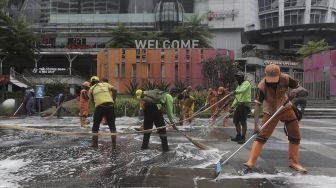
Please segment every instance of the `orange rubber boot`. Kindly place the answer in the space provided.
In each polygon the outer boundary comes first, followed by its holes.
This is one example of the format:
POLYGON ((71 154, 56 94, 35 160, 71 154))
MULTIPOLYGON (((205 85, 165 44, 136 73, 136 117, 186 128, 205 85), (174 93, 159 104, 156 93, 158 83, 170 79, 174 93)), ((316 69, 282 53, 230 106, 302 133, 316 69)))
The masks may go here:
POLYGON ((289 157, 289 167, 290 167, 295 170, 299 172, 306 173, 307 171, 299 162, 298 160, 299 156, 299 145, 297 144, 293 144, 289 143, 289 149, 288 147, 289 157))
POLYGON ((252 147, 251 151, 250 152, 248 161, 245 163, 244 164, 247 168, 251 169, 254 166, 255 162, 260 154, 260 153, 262 149, 264 144, 257 141, 254 141, 252 147))

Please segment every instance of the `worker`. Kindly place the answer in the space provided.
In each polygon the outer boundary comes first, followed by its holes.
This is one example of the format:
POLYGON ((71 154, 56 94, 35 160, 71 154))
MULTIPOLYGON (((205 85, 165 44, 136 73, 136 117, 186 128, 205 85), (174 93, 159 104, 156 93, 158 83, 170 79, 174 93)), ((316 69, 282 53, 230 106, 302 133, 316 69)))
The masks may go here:
MULTIPOLYGON (((254 129, 257 136, 253 143, 248 160, 244 165, 248 168, 246 170, 252 169, 264 145, 273 132, 279 121, 284 122, 289 142, 288 150, 289 156, 288 166, 302 173, 307 171, 299 162, 299 146, 301 138, 299 127, 299 123, 290 103, 286 104, 288 100, 288 96, 287 94, 288 88, 295 89, 300 87, 297 81, 288 75, 281 72, 279 66, 274 64, 266 65, 265 72, 265 78, 262 79, 258 85, 255 103, 255 116, 254 121, 255 127, 254 129), (259 119, 259 113, 261 104, 263 108, 263 113, 262 124, 266 123, 282 105, 285 105, 284 109, 276 116, 272 119, 268 125, 260 130, 259 119)), ((300 92, 296 91, 297 92, 290 95, 296 98, 296 94, 300 92)))
POLYGON ((236 80, 238 84, 238 85, 233 93, 234 97, 234 100, 231 106, 231 109, 234 109, 233 122, 235 126, 236 130, 236 135, 233 139, 232 137, 231 140, 241 144, 245 143, 246 139, 247 125, 247 119, 249 112, 250 114, 251 91, 251 85, 249 81, 245 79, 245 74, 240 71, 235 74, 235 76, 236 80))
MULTIPOLYGON (((116 90, 113 86, 108 83, 106 83, 100 82, 98 77, 97 76, 93 76, 90 80, 91 84, 91 87, 89 91, 91 100, 95 107, 93 121, 92 133, 98 133, 99 131, 100 124, 102 120, 103 117, 106 117, 109 128, 111 133, 116 133, 115 117, 114 106, 114 101, 110 93, 112 90, 112 92, 116 92, 116 90)), ((92 142, 91 147, 97 148, 98 146, 98 135, 93 135, 92 138, 92 142)), ((112 145, 112 149, 116 149, 116 135, 112 135, 111 137, 112 145)))
POLYGON ((86 128, 90 127, 89 126, 86 119, 88 117, 89 111, 89 102, 90 98, 89 95, 90 83, 86 81, 82 83, 82 89, 80 93, 79 104, 80 114, 80 123, 82 127, 86 128))
MULTIPOLYGON (((167 114, 171 124, 175 123, 174 119, 173 110, 173 98, 170 94, 157 89, 146 91, 139 90, 136 91, 136 97, 139 101, 141 98, 144 102, 144 130, 153 129, 153 122, 158 129, 157 131, 160 136, 162 148, 163 151, 169 151, 168 142, 166 132, 166 128, 161 128, 166 124, 165 123, 162 111, 164 107, 167 114)), ((144 135, 142 144, 141 149, 148 149, 149 142, 151 133, 145 132, 144 135)))

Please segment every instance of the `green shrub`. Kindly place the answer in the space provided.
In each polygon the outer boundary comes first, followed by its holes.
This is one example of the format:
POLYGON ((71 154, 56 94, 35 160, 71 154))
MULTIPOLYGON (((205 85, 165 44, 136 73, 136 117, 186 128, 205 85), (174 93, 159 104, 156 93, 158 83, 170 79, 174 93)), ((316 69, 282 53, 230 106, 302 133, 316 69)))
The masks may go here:
POLYGON ((66 84, 58 83, 54 83, 56 84, 46 84, 44 85, 45 89, 45 95, 48 96, 53 96, 59 93, 63 93, 64 94, 69 95, 69 90, 68 86, 64 85, 66 84))
POLYGON ((125 106, 126 108, 126 115, 129 116, 134 116, 137 108, 139 107, 139 102, 134 96, 130 95, 118 95, 117 98, 115 106, 115 113, 116 117, 120 117, 125 115, 125 106))

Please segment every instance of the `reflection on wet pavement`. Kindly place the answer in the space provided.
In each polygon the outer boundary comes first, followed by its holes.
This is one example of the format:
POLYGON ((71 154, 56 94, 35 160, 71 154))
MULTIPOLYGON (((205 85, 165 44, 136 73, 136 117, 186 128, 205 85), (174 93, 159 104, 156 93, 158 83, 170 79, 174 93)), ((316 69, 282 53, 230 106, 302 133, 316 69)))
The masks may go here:
MULTIPOLYGON (((26 132, 7 129, 0 129, 0 187, 110 187, 114 186, 123 187, 220 187, 224 186, 241 187, 290 187, 294 185, 298 187, 307 185, 307 180, 305 183, 295 180, 299 178, 309 180, 310 176, 299 177, 291 173, 283 172, 273 174, 253 173, 238 177, 234 159, 231 165, 227 165, 225 171, 219 178, 215 180, 214 169, 214 164, 223 157, 227 157, 230 137, 234 131, 232 127, 228 129, 215 127, 208 128, 208 119, 195 119, 191 125, 178 128, 192 135, 197 140, 212 147, 212 150, 199 150, 178 133, 171 129, 167 131, 170 148, 170 152, 162 152, 160 140, 157 134, 153 132, 148 150, 140 150, 142 135, 132 134, 118 136, 117 150, 112 150, 110 137, 99 137, 99 148, 95 150, 89 147, 91 141, 90 137, 62 137, 49 134, 39 134, 32 132, 26 132)), ((80 128, 78 118, 48 119, 37 117, 31 117, 23 119, 1 119, 0 124, 7 124, 61 131, 77 131, 90 132, 90 129, 80 128)), ((131 131, 129 126, 138 122, 137 118, 125 118, 118 118, 116 123, 118 132, 131 131)), ((318 176, 326 181, 325 185, 336 185, 336 181, 326 176, 318 176)), ((101 131, 108 132, 108 126, 101 125, 101 131)), ((239 160, 237 164, 243 162, 239 160)))

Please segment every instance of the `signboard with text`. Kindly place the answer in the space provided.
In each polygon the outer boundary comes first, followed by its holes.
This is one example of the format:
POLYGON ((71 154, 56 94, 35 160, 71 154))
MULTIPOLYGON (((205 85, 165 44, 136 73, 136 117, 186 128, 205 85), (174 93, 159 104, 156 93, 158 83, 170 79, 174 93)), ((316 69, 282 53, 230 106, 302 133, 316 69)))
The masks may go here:
POLYGON ((68 69, 67 68, 63 68, 49 67, 38 67, 40 68, 35 68, 31 71, 36 74, 59 74, 61 75, 66 74, 68 73, 68 69))
POLYGON ((44 89, 44 85, 36 85, 35 88, 36 93, 35 91, 35 97, 38 98, 44 98, 45 93, 44 89))

